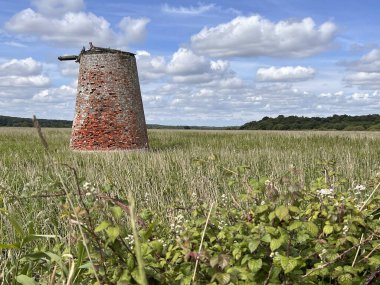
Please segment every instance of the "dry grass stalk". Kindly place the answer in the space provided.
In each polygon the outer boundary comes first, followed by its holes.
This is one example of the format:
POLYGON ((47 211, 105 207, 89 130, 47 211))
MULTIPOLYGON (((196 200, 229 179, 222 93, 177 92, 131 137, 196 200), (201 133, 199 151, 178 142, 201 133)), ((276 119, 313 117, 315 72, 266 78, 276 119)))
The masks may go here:
POLYGON ((35 115, 33 115, 33 119, 32 119, 34 127, 36 128, 38 134, 42 144, 44 147, 47 152, 49 148, 48 145, 48 144, 44 136, 43 135, 42 130, 37 119, 35 115))

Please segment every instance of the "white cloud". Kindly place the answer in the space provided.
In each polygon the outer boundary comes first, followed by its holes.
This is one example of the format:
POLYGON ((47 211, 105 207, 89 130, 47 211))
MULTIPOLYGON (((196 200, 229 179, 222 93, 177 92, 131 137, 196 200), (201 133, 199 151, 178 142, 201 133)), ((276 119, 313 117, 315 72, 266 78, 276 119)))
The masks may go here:
POLYGON ((18 42, 12 41, 7 41, 3 43, 5 44, 5 45, 18 48, 24 48, 28 46, 26 45, 18 42))
POLYGON ((369 94, 367 93, 361 93, 355 92, 357 93, 353 93, 351 97, 352 97, 353 100, 361 101, 362 100, 368 100, 369 96, 369 94))
POLYGON ((189 84, 207 84, 228 85, 232 83, 236 84, 239 80, 236 77, 234 72, 230 69, 230 65, 228 61, 218 60, 214 61, 202 56, 196 55, 191 49, 181 48, 176 52, 175 52, 167 66, 167 74, 171 76, 172 81, 176 83, 189 84))
POLYGON ((323 92, 318 95, 318 97, 327 98, 333 98, 334 96, 338 96, 338 97, 343 95, 345 93, 342 91, 338 91, 333 93, 331 92, 323 92))
POLYGON ((368 53, 361 57, 359 60, 348 62, 343 63, 343 65, 347 66, 348 69, 353 71, 360 72, 380 72, 380 49, 373 49, 368 53))
POLYGON ((43 87, 49 85, 50 81, 51 80, 47 77, 42 75, 39 75, 35 76, 0 76, 0 86, 3 87, 29 87, 27 86, 43 87))
POLYGON ((170 74, 182 76, 181 75, 187 76, 186 75, 202 74, 210 70, 210 62, 203 56, 199 56, 194 54, 190 49, 181 48, 176 52, 174 53, 171 60, 168 65, 168 71, 170 74))
POLYGON ((114 43, 115 46, 123 46, 143 40, 145 36, 145 29, 149 20, 145 18, 141 18, 133 19, 129 17, 124 17, 119 24, 119 31, 113 29, 107 20, 92 13, 78 12, 68 12, 63 14, 59 17, 55 17, 37 12, 32 9, 28 8, 16 14, 5 24, 5 28, 11 32, 35 37, 45 41, 65 47, 75 47, 82 46, 83 43, 92 41, 95 45, 102 46, 109 46, 110 43, 114 43))
POLYGON ((136 58, 138 68, 139 78, 141 81, 158 79, 164 76, 166 72, 166 63, 165 58, 161 56, 153 57, 149 52, 145 51, 137 51, 136 58))
POLYGON ((205 5, 205 4, 198 3, 198 6, 194 7, 194 6, 185 7, 183 6, 177 7, 171 6, 165 3, 166 4, 162 5, 161 10, 166 13, 172 14, 183 15, 188 15, 193 16, 202 14, 209 11, 215 7, 215 4, 209 4, 205 5))
POLYGON ((50 79, 46 76, 42 74, 42 70, 43 66, 42 63, 38 62, 33 59, 29 57, 24 59, 18 59, 2 60, 0 63, 0 87, 43 87, 49 85, 50 79))
POLYGON ((355 86, 362 90, 373 90, 380 89, 380 49, 372 49, 371 51, 364 55, 360 59, 353 61, 348 61, 338 63, 344 66, 347 68, 347 73, 342 80, 349 86, 355 86))
POLYGON ((74 100, 76 94, 76 90, 73 86, 63 85, 62 86, 55 88, 44 89, 33 95, 32 100, 34 101, 46 103, 64 102, 68 100, 70 100, 74 101, 73 98, 74 100))
POLYGON ((121 30, 122 30, 124 35, 127 40, 126 42, 141 42, 145 40, 146 34, 146 25, 151 21, 147 18, 136 18, 136 19, 129 17, 125 17, 120 21, 119 26, 121 30))
POLYGON ((351 73, 345 76, 344 80, 348 85, 352 86, 356 86, 364 90, 369 90, 380 89, 380 73, 374 72, 358 72, 354 73, 351 73))
POLYGON ((282 21, 274 23, 258 15, 248 17, 239 16, 229 22, 211 28, 205 27, 197 34, 191 37, 191 44, 193 49, 197 52, 211 56, 219 57, 240 56, 247 57, 251 56, 300 57, 306 57, 323 51, 329 48, 336 35, 337 29, 336 25, 331 22, 326 22, 317 27, 312 18, 306 18, 301 21, 282 21))
POLYGON ((58 16, 68 12, 77 12, 81 11, 84 7, 84 1, 82 0, 67 0, 63 1, 59 0, 32 0, 32 4, 37 10, 39 12, 44 15, 51 16, 58 16))
POLYGON ((79 70, 79 66, 77 63, 64 61, 58 63, 59 65, 57 66, 61 67, 61 74, 66 77, 71 77, 76 79, 78 78, 79 70))
POLYGON ((284 82, 289 81, 302 81, 307 80, 313 78, 315 74, 315 70, 313 68, 309 67, 296 66, 296 67, 291 66, 279 67, 272 67, 266 68, 258 68, 256 75, 257 80, 262 81, 280 82, 280 81, 284 82))
POLYGON ((36 61, 30 57, 23 59, 13 59, 6 61, 2 63, 0 61, 0 76, 8 75, 15 76, 21 76, 36 75, 41 73, 42 69, 42 65, 41 63, 36 61))

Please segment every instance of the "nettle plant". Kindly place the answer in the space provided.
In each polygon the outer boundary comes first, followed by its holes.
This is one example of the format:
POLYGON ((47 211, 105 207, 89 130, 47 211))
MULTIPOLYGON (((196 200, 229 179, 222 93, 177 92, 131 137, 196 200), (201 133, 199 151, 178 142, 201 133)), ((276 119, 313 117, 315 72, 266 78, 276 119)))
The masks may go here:
MULTIPOLYGON (((36 246, 32 252, 23 255, 18 264, 24 271, 13 270, 6 275, 9 282, 13 277, 22 284, 152 284, 331 284, 378 284, 380 272, 380 237, 379 176, 364 185, 347 186, 347 181, 336 174, 333 162, 322 164, 321 176, 308 185, 293 176, 294 168, 283 177, 276 179, 250 177, 248 167, 239 167, 232 170, 226 169, 226 191, 212 204, 202 204, 196 193, 192 195, 187 208, 175 209, 176 216, 171 223, 163 223, 161 217, 148 210, 142 210, 135 217, 133 199, 122 201, 111 197, 113 185, 94 187, 79 180, 77 192, 69 195, 78 198, 76 207, 68 197, 63 205, 63 213, 73 229, 69 237, 52 247, 36 246)), ((218 163, 215 159, 196 161, 200 171, 210 163, 218 163)))

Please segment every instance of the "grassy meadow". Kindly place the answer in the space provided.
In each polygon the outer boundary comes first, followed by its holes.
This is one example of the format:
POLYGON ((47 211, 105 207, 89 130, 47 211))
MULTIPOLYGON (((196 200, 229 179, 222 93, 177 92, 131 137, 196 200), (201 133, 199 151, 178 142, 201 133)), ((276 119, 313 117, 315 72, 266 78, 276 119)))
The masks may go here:
MULTIPOLYGON (((296 187, 296 191, 312 191, 313 181, 326 176, 329 170, 336 181, 341 177, 345 178, 341 185, 347 189, 353 189, 358 185, 368 185, 358 200, 363 203, 375 187, 371 181, 380 174, 380 132, 280 131, 202 131, 149 130, 150 151, 141 152, 74 152, 69 149, 70 129, 42 129, 50 148, 47 153, 38 138, 36 130, 31 128, 0 128, 0 209, 0 248, 4 248, 0 256, 0 279, 5 284, 14 280, 18 282, 8 284, 32 284, 22 279, 43 284, 86 284, 91 281, 76 281, 87 267, 79 268, 79 262, 70 248, 87 234, 79 233, 77 224, 82 216, 87 219, 82 200, 74 195, 69 202, 67 195, 75 194, 79 187, 84 195, 95 191, 119 200, 135 200, 137 214, 143 216, 142 211, 147 209, 163 225, 170 225, 176 222, 182 208, 186 217, 186 209, 194 210, 194 199, 199 206, 226 203, 246 205, 246 200, 239 198, 249 190, 242 181, 270 181, 280 195, 296 187), (20 261, 25 255, 41 251, 73 255, 76 262, 65 261, 67 272, 60 270, 50 258, 33 258, 23 270, 20 261), (31 238, 20 245, 20 235, 27 232, 32 235, 45 235, 46 239, 31 238), (46 268, 42 269, 41 260, 50 260, 46 268), (70 276, 75 264, 76 272, 74 277, 70 276)), ((261 281, 233 282, 233 275, 230 271, 228 278, 216 269, 212 280, 198 284, 260 284, 261 281)), ((144 284, 137 276, 122 283, 121 272, 115 280, 96 278, 98 284, 144 284)), ((107 214, 94 215, 92 222, 94 227, 104 220, 107 214)), ((351 273, 353 282, 358 278, 368 277, 369 271, 351 273)), ((111 221, 128 219, 120 216, 116 209, 111 221)), ((201 222, 197 226, 200 235, 205 223, 206 211, 201 222)), ((106 246, 118 239, 109 232, 106 246)), ((282 284, 269 280, 269 274, 261 284, 282 284)), ((308 284, 360 284, 356 283, 329 283, 324 279, 326 283, 303 283, 308 284)), ((266 267, 263 251, 262 268, 266 267)), ((279 215, 279 223, 287 219, 279 215)), ((286 269, 279 276, 290 274, 286 269)), ((161 283, 148 284, 171 284, 160 279, 161 283)), ((97 207, 88 206, 94 213, 97 207)), ((106 274, 99 269, 98 275, 106 274)), ((117 207, 114 205, 102 205, 106 207, 117 207)), ((206 278, 205 272, 199 279, 206 278)), ((286 284, 303 284, 299 283, 281 283, 286 284)))

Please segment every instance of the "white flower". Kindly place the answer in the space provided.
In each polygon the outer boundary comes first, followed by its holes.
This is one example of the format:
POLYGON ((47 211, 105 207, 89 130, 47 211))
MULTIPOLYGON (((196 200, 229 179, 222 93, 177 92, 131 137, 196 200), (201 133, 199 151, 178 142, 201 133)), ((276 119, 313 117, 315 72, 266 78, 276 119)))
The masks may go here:
POLYGON ((91 187, 91 183, 87 182, 86 181, 83 185, 83 187, 86 191, 87 190, 91 187))
POLYGON ((350 228, 346 225, 344 225, 343 230, 343 234, 346 235, 349 229, 350 228))
POLYGON ((317 190, 317 193, 323 196, 328 195, 333 195, 334 189, 330 188, 331 189, 323 189, 317 190))
POLYGON ((354 190, 359 191, 363 191, 367 188, 363 185, 359 185, 361 184, 357 185, 354 189, 354 190))

